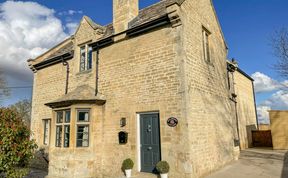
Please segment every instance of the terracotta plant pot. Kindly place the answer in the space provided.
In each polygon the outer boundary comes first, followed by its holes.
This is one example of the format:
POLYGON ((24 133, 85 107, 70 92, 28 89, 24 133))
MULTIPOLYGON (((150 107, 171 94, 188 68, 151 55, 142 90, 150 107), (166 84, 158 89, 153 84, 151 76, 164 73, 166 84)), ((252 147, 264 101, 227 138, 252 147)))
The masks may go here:
POLYGON ((130 178, 131 176, 132 169, 125 169, 125 174, 127 178, 130 178))
POLYGON ((161 178, 168 178, 168 173, 164 174, 160 174, 161 178))

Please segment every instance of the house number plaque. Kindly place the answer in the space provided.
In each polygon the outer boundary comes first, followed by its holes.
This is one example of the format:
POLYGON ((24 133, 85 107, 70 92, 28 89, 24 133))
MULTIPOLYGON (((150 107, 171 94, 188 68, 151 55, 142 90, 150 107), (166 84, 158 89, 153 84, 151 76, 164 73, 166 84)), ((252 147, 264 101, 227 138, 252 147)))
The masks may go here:
POLYGON ((170 117, 167 121, 168 126, 172 127, 176 127, 178 123, 178 119, 173 117, 170 117))

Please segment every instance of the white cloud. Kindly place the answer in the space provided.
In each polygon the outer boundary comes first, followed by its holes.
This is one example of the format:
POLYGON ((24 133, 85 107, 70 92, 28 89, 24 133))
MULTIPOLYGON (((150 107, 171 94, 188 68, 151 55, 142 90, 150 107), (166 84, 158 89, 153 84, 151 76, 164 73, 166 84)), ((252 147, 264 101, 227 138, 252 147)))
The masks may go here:
POLYGON ((257 93, 269 92, 274 91, 283 87, 281 83, 280 83, 275 80, 274 80, 268 76, 260 72, 254 72, 256 73, 252 74, 252 78, 254 79, 254 85, 256 94, 257 93))
POLYGON ((25 80, 31 82, 32 74, 27 65, 26 59, 30 58, 34 58, 50 48, 64 39, 69 35, 64 32, 64 27, 60 19, 56 18, 54 14, 54 10, 41 5, 35 2, 9 1, 0 4, 0 49, 1 47, 0 56, 0 67, 3 68, 4 74, 8 75, 9 79, 21 81, 25 80))
POLYGON ((262 105, 270 106, 272 109, 281 110, 288 109, 288 92, 283 90, 279 90, 281 91, 278 91, 272 95, 269 99, 263 102, 262 105))
POLYGON ((280 90, 276 92, 275 92, 271 97, 260 104, 257 108, 258 119, 260 123, 269 123, 269 116, 267 111, 270 110, 288 110, 288 92, 284 90, 280 90))
POLYGON ((66 26, 68 30, 68 33, 72 35, 73 34, 74 34, 79 24, 77 23, 67 23, 66 26))
POLYGON ((258 119, 259 123, 266 124, 270 123, 269 122, 269 115, 268 111, 271 110, 271 107, 267 106, 259 106, 258 108, 257 106, 257 111, 258 119))
POLYGON ((270 92, 275 92, 267 99, 261 103, 257 107, 258 118, 260 123, 269 123, 269 115, 267 111, 270 110, 287 110, 288 108, 288 92, 287 88, 288 84, 288 81, 278 81, 260 72, 255 72, 255 73, 251 75, 254 80, 255 93, 262 95, 260 94, 270 92))
POLYGON ((63 15, 71 15, 72 16, 78 14, 83 14, 83 11, 79 10, 69 10, 67 11, 63 11, 58 13, 58 15, 62 16, 63 15))

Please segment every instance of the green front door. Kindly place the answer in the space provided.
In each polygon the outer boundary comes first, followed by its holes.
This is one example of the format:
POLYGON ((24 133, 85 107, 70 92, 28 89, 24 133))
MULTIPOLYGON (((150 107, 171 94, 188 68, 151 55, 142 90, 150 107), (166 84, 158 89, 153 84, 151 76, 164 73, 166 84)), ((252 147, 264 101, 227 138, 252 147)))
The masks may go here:
POLYGON ((158 113, 156 114, 141 114, 140 117, 140 126, 141 132, 140 130, 141 142, 141 171, 144 172, 148 172, 150 173, 155 172, 155 167, 157 163, 161 160, 160 141, 160 134, 159 119, 159 115, 158 113))

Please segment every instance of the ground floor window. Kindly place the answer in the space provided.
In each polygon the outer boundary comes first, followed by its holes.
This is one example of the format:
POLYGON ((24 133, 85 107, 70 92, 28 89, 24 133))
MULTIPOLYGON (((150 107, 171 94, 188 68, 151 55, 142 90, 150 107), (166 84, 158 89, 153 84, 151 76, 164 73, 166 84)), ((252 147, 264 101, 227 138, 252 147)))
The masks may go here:
POLYGON ((43 120, 44 128, 43 143, 45 145, 49 145, 50 133, 50 119, 45 119, 43 120))
POLYGON ((75 121, 75 126, 71 127, 70 120, 71 122, 71 111, 69 110, 63 110, 55 111, 55 117, 56 125, 55 123, 56 128, 55 133, 56 138, 55 139, 55 146, 57 147, 61 147, 68 148, 70 145, 71 133, 71 129, 75 128, 76 136, 76 147, 89 147, 89 142, 90 122, 90 109, 86 109, 80 108, 82 109, 78 109, 74 110, 76 114, 75 121))
POLYGON ((70 125, 65 125, 64 128, 64 147, 69 147, 70 139, 70 125))
POLYGON ((56 126, 56 147, 61 147, 62 139, 62 126, 56 126))
POLYGON ((79 147, 88 147, 89 145, 89 129, 90 113, 90 109, 77 109, 77 134, 76 138, 77 138, 76 146, 79 147))
POLYGON ((77 128, 77 147, 88 147, 89 145, 89 125, 78 125, 77 128))
POLYGON ((70 139, 70 129, 71 111, 69 110, 62 110, 60 111, 56 111, 56 142, 55 146, 58 147, 62 147, 62 146, 66 148, 69 147, 70 139), (63 145, 61 144, 64 143, 63 145))

